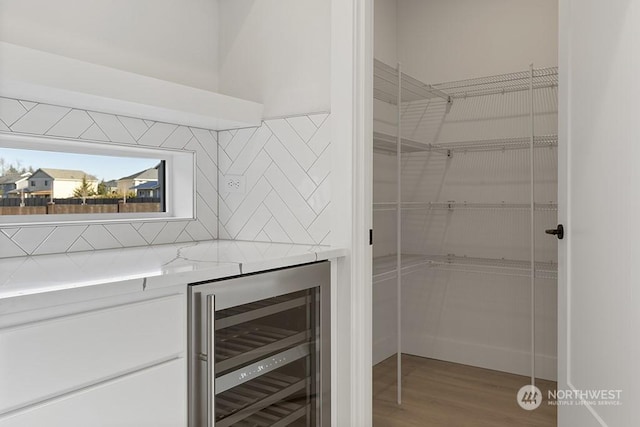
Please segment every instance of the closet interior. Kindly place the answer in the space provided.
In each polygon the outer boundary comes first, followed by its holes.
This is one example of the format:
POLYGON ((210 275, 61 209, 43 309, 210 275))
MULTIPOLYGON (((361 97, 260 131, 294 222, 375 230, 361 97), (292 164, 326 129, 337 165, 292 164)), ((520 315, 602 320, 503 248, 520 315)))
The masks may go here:
POLYGON ((397 357, 397 403, 402 404, 402 353, 439 360, 549 380, 556 380, 557 294, 557 239, 544 231, 557 225, 557 43, 553 35, 557 8, 556 1, 468 0, 436 1, 376 0, 374 81, 373 186, 374 255, 373 264, 373 365, 397 357))

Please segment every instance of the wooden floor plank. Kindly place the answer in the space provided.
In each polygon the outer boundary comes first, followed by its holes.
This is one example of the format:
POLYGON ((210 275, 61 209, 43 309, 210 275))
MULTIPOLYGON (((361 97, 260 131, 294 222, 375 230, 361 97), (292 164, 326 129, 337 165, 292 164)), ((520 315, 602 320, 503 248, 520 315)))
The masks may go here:
MULTIPOLYGON (((556 406, 548 405, 546 401, 535 411, 525 411, 516 403, 516 394, 520 387, 529 383, 529 378, 512 374, 408 355, 403 355, 403 403, 400 407, 396 403, 396 357, 392 357, 375 366, 373 372, 373 407, 374 427, 393 427, 397 426, 420 427, 556 427, 556 406)), ((546 397, 547 391, 556 389, 556 383, 551 381, 537 380, 536 384, 546 397)))

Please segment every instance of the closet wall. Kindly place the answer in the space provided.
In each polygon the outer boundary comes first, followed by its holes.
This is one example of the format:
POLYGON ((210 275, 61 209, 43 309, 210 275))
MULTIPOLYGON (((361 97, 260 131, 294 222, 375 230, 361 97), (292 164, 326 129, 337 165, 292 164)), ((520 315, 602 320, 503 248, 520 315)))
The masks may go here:
MULTIPOLYGON (((431 84, 525 70, 531 62, 538 68, 557 65, 557 1, 469 0, 438 1, 410 0, 377 0, 376 5, 376 57, 394 67, 399 60, 405 73, 431 84)), ((402 170, 403 202, 457 202, 451 210, 442 205, 403 209, 403 253, 409 254, 519 260, 530 259, 530 214, 526 208, 462 209, 460 203, 528 204, 530 199, 529 149, 475 152, 454 152, 451 157, 433 152, 403 154, 402 170)), ((402 290, 402 351, 407 353, 522 374, 530 374, 531 317, 530 306, 530 279, 525 271, 485 268, 435 268, 424 265, 404 271, 402 290)), ((425 143, 494 139, 530 135, 528 91, 456 100, 448 113, 445 100, 418 101, 403 107, 402 136, 425 143)), ((542 205, 536 212, 536 262, 557 262, 556 241, 543 233, 556 225, 557 149, 548 147, 535 149, 536 179, 536 202, 542 205)), ((536 282, 536 360, 538 377, 556 379, 556 280, 553 272, 540 274, 536 282)), ((374 364, 396 353, 396 277, 391 274, 374 279, 374 364)), ((396 155, 375 152, 374 157, 374 203, 396 200, 396 155)), ((374 257, 396 254, 396 211, 377 207, 374 213, 375 240, 374 257)), ((535 91, 535 134, 557 134, 557 105, 555 88, 535 91)), ((395 135, 397 122, 395 106, 374 101, 374 131, 395 135)))
POLYGON ((398 0, 397 21, 398 56, 406 73, 424 82, 435 83, 499 74, 525 69, 532 61, 537 67, 557 65, 557 0, 398 0))

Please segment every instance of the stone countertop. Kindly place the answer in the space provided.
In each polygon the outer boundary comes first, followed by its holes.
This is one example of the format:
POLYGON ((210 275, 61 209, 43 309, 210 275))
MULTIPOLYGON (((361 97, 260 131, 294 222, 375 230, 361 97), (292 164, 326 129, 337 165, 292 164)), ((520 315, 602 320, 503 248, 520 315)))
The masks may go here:
POLYGON ((99 285, 117 285, 118 292, 132 292, 217 279, 346 256, 346 249, 332 247, 245 241, 215 240, 210 241, 143 247, 11 258, 0 260, 0 315, 2 311, 2 302, 13 298, 59 291, 92 287, 99 285))

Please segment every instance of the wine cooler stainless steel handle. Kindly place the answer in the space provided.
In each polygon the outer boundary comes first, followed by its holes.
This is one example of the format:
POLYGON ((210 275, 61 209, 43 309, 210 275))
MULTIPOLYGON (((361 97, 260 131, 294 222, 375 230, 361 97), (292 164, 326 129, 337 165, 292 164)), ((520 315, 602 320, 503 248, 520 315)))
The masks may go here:
POLYGON ((206 317, 206 329, 207 367, 206 371, 207 379, 207 427, 214 427, 215 423, 215 339, 215 295, 207 295, 206 308, 207 312, 206 317))

